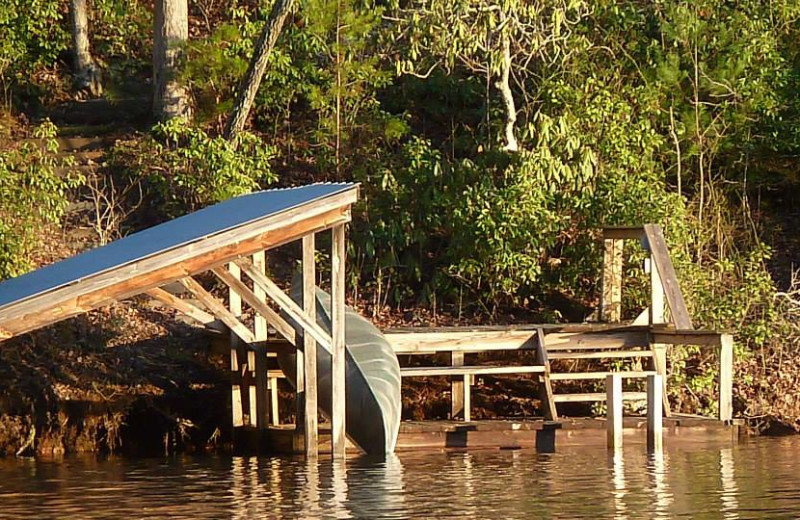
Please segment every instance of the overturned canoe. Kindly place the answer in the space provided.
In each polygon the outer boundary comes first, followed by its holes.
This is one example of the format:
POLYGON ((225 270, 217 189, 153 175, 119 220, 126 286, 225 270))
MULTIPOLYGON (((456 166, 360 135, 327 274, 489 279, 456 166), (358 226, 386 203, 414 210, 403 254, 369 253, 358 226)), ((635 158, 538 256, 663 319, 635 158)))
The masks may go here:
MULTIPOLYGON (((367 320, 359 315, 351 307, 346 307, 345 314, 346 374, 346 433, 348 438, 368 454, 380 455, 393 452, 398 434, 401 415, 400 370, 397 358, 393 350, 381 332, 367 320)), ((317 348, 317 379, 319 407, 329 416, 331 411, 331 369, 332 353, 318 343, 317 348)), ((330 295, 317 288, 317 323, 329 332, 331 328, 330 307, 330 295)), ((291 384, 295 386, 296 355, 285 354, 278 357, 279 363, 291 384)), ((293 297, 298 303, 302 300, 301 291, 302 283, 294 283, 293 297)), ((302 336, 302 330, 298 326, 298 341, 302 336)))

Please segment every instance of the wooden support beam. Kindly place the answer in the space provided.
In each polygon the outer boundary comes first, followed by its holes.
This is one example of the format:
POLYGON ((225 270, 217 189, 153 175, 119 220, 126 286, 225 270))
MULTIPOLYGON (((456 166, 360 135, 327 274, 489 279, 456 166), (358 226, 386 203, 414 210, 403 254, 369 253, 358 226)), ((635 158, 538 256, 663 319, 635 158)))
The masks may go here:
MULTIPOLYGON (((306 383, 304 421, 304 450, 307 457, 312 458, 318 456, 318 393, 317 370, 317 343, 310 334, 304 334, 304 343, 303 370, 306 383)), ((316 322, 316 262, 315 255, 316 249, 314 233, 302 237, 302 272, 303 294, 303 310, 310 320, 316 322)))
POLYGON ((331 278, 331 340, 332 362, 331 392, 332 398, 331 414, 332 452, 334 458, 344 458, 346 443, 346 392, 345 369, 346 360, 345 345, 345 261, 346 257, 345 234, 345 225, 338 225, 332 229, 331 278))
MULTIPOLYGON (((231 383, 233 414, 233 424, 241 422, 241 426, 250 426, 253 422, 251 397, 250 392, 250 378, 239 377, 239 383, 231 383)), ((234 352, 240 364, 239 370, 250 371, 252 366, 249 349, 244 346, 235 332, 231 329, 230 336, 230 344, 231 356, 233 360, 234 352)), ((228 309, 238 322, 242 312, 242 305, 241 298, 233 289, 229 288, 228 293, 228 309)), ((237 265, 231 263, 225 268, 230 272, 230 276, 241 279, 241 272, 237 265)))
POLYGON ((269 278, 256 270, 249 260, 240 259, 236 261, 254 284, 259 286, 267 295, 271 299, 277 303, 283 311, 291 317, 306 332, 313 336, 315 340, 325 348, 331 349, 331 336, 326 333, 315 321, 311 321, 299 306, 269 278))
POLYGON ((296 342, 296 333, 294 328, 282 317, 265 303, 262 300, 255 292, 250 290, 242 281, 234 277, 224 269, 218 267, 211 269, 213 273, 244 301, 259 314, 267 319, 270 324, 286 339, 293 344, 296 342))
POLYGON ((224 304, 208 292, 195 280, 191 277, 186 277, 179 280, 182 285, 215 316, 221 321, 244 342, 248 344, 254 343, 255 339, 253 333, 236 317, 226 308, 224 304))
POLYGON ((471 390, 472 376, 468 374, 464 374, 462 383, 463 385, 463 414, 464 422, 471 422, 471 390))
POLYGON ((655 267, 655 262, 651 253, 651 257, 648 261, 649 265, 650 283, 650 304, 648 308, 649 314, 649 324, 652 325, 666 323, 665 314, 665 297, 664 288, 659 274, 659 270, 655 267))
MULTIPOLYGON (((267 430, 269 423, 269 410, 268 401, 270 397, 268 387, 268 375, 267 352, 265 343, 268 339, 268 323, 266 317, 256 311, 254 318, 254 335, 257 343, 252 346, 255 356, 254 362, 255 376, 254 394, 255 406, 255 426, 260 430, 267 430)), ((266 274, 266 251, 259 251, 252 255, 254 268, 266 274)), ((258 302, 266 305, 266 294, 255 286, 253 293, 258 302)))
POLYGON ((621 318, 622 286, 623 254, 624 241, 621 239, 604 239, 603 275, 601 307, 601 316, 604 321, 610 323, 620 322, 621 318))
POLYGON ((733 337, 729 334, 723 334, 720 336, 719 375, 719 419, 722 421, 728 421, 732 420, 733 414, 732 389, 733 377, 733 337))
POLYGON ((603 228, 602 235, 604 239, 640 239, 644 237, 644 231, 642 226, 616 226, 612 227, 603 228))
POLYGON ((607 447, 610 449, 617 449, 622 447, 623 433, 623 401, 622 378, 615 374, 606 377, 606 394, 607 416, 606 420, 607 434, 607 447))
POLYGON ((663 399, 662 394, 664 382, 662 376, 657 374, 647 376, 647 445, 648 451, 658 452, 662 450, 662 440, 663 436, 662 419, 663 399))
POLYGON ((144 292, 153 299, 193 319, 199 323, 211 329, 222 332, 226 330, 222 323, 209 313, 193 305, 161 288, 153 288, 144 292))
POLYGON ((644 228, 653 263, 660 279, 669 308, 672 321, 677 329, 691 330, 693 327, 671 258, 660 226, 652 224, 646 224, 644 228))
MULTIPOLYGON (((464 397, 466 391, 464 385, 464 381, 456 378, 451 381, 451 409, 450 416, 452 420, 461 415, 466 416, 464 397)), ((450 353, 450 365, 456 367, 464 365, 464 353, 454 351, 450 353)))
POLYGON ((279 397, 278 378, 270 376, 268 381, 268 385, 270 398, 270 424, 274 426, 280 425, 279 404, 279 397))
POLYGON ((720 346, 722 333, 714 331, 654 330, 651 334, 650 342, 677 345, 719 346, 720 346))
POLYGON ((541 381, 540 392, 540 400, 542 404, 544 418, 553 421, 558 418, 550 376, 550 366, 546 344, 546 337, 543 329, 539 328, 536 332, 535 340, 536 356, 536 362, 544 367, 544 372, 540 377, 541 381))

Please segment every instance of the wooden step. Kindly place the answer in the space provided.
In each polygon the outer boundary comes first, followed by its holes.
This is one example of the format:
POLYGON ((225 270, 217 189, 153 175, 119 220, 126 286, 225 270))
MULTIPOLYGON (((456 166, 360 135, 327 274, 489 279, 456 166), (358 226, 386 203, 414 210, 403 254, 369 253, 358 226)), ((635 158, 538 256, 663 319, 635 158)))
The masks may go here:
MULTIPOLYGON (((606 400, 606 393, 585 393, 563 394, 554 395, 554 400, 556 403, 569 402, 600 402, 606 400)), ((646 400, 647 396, 647 392, 623 392, 623 400, 646 400)))
POLYGON ((652 351, 646 350, 630 350, 628 351, 612 351, 590 352, 558 352, 548 353, 548 357, 550 360, 559 359, 588 359, 633 358, 643 358, 652 357, 653 355, 652 351))
POLYGON ((544 373, 546 367, 539 365, 533 366, 449 366, 405 367, 400 369, 401 377, 418 377, 433 376, 456 375, 488 375, 528 373, 544 373))
POLYGON ((656 371, 619 371, 615 372, 611 371, 603 371, 599 372, 585 372, 563 373, 550 373, 550 380, 579 380, 600 379, 604 379, 609 375, 618 375, 623 378, 645 378, 649 375, 655 375, 656 371))

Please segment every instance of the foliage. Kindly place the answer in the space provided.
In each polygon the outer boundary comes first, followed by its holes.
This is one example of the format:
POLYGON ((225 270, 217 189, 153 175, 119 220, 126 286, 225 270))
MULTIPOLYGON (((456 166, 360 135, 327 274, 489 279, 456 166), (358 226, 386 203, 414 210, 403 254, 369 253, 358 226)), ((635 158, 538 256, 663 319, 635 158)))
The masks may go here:
POLYGON ((9 107, 13 97, 23 98, 36 93, 41 87, 41 74, 43 70, 53 66, 61 52, 67 48, 68 33, 65 29, 64 24, 66 17, 63 3, 57 0, 0 0, 0 34, 4 35, 0 41, 0 80, 3 89, 4 103, 9 107))
POLYGON ((157 206, 164 217, 174 216, 245 193, 274 182, 275 176, 269 164, 275 152, 257 136, 244 132, 232 142, 219 137, 211 137, 202 129, 188 125, 184 120, 177 118, 167 122, 157 124, 150 134, 137 140, 118 143, 110 159, 111 169, 124 169, 132 178, 145 180, 154 200, 150 204, 157 206))
POLYGON ((43 225, 58 224, 63 216, 68 203, 68 191, 79 186, 83 181, 83 177, 72 170, 73 161, 70 156, 61 156, 56 138, 56 126, 46 121, 34 129, 33 136, 36 140, 22 142, 9 149, 0 151, 0 279, 19 275, 31 268, 31 252, 39 246, 43 225))

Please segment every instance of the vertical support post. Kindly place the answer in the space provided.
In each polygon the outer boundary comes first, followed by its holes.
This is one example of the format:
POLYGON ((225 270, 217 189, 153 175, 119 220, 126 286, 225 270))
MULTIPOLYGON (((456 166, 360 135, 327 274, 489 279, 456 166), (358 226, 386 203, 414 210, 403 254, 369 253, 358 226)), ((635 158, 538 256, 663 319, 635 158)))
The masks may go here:
POLYGON ((467 374, 464 374, 462 384, 463 382, 463 412, 464 422, 471 422, 471 384, 472 382, 471 375, 467 374))
POLYGON ((662 397, 663 383, 661 375, 656 374, 647 376, 647 446, 649 451, 662 451, 662 445, 663 431, 662 422, 662 407, 663 401, 662 397))
MULTIPOLYGON (((238 383, 233 383, 231 389, 233 427, 241 427, 245 425, 243 410, 242 395, 242 385, 238 383)), ((232 376, 237 379, 241 376, 239 360, 239 351, 240 341, 238 337, 235 333, 231 332, 230 337, 230 350, 231 368, 232 376)), ((233 289, 229 289, 229 309, 234 316, 240 316, 242 311, 242 304, 240 296, 233 289)), ((238 265, 231 263, 227 266, 232 275, 237 278, 241 279, 241 271, 238 265)))
MULTIPOLYGON (((304 334, 304 345, 305 355, 303 356, 304 364, 303 368, 305 379, 304 442, 304 450, 307 457, 312 458, 318 456, 317 373, 317 343, 310 334, 304 334)), ((303 294, 303 311, 312 321, 316 321, 316 296, 315 237, 313 233, 302 237, 302 272, 303 294)))
POLYGON ((269 377, 268 384, 270 399, 270 409, 269 413, 270 419, 270 424, 276 426, 280 424, 279 406, 278 383, 278 377, 269 377))
MULTIPOLYGON (((253 409, 253 401, 255 401, 255 420, 251 420, 259 430, 267 429, 269 421, 268 394, 267 373, 268 369, 266 347, 260 342, 265 342, 268 338, 267 319, 256 312, 254 318, 254 337, 258 345, 254 346, 255 392, 251 391, 251 414, 253 409)), ((266 274, 266 253, 262 251, 252 255, 252 260, 255 267, 259 272, 266 274)), ((266 294, 258 285, 254 284, 253 292, 260 301, 266 302, 266 294)))
POLYGON ((331 306, 332 370, 332 386, 331 390, 332 400, 331 412, 332 448, 333 459, 344 458, 346 442, 346 394, 345 371, 346 356, 345 349, 345 248, 345 228, 343 223, 333 227, 332 234, 331 275, 332 279, 331 288, 332 295, 331 306))
POLYGON ((250 384, 256 381, 258 377, 257 369, 256 351, 252 345, 247 348, 247 370, 252 378, 248 378, 247 390, 248 392, 248 405, 250 426, 257 426, 258 422, 258 397, 256 384, 250 384))
POLYGON ((732 396, 733 360, 733 337, 729 334, 720 334, 720 341, 719 384, 719 419, 722 421, 728 421, 732 420, 733 411, 732 396))
POLYGON ((661 377, 662 385, 662 389, 661 393, 662 399, 662 405, 664 416, 671 417, 671 412, 667 390, 667 345, 660 343, 651 343, 650 348, 653 355, 652 361, 654 370, 661 377))
POLYGON ((624 241, 621 239, 604 239, 603 280, 602 286, 601 315, 603 320, 610 323, 619 322, 621 318, 622 282, 623 256, 623 249, 624 241))
POLYGON ((545 339, 545 334, 543 328, 537 328, 535 337, 536 353, 536 361, 544 367, 544 372, 541 376, 540 400, 542 404, 545 419, 553 421, 557 420, 557 412, 550 377, 550 365, 547 353, 545 339))
POLYGON ((607 428, 607 447, 611 449, 621 448, 623 437, 623 410, 622 379, 619 374, 614 374, 606 376, 606 388, 607 418, 606 422, 607 428))
POLYGON ((650 296, 649 317, 650 325, 666 323, 665 316, 665 294, 662 281, 652 254, 648 260, 649 264, 650 278, 650 296))
MULTIPOLYGON (((463 380, 456 378, 451 381, 451 411, 450 418, 454 419, 465 410, 464 395, 465 390, 463 380)), ((450 355, 451 357, 451 366, 464 366, 464 353, 452 351, 450 355)))

